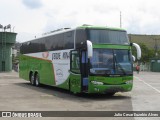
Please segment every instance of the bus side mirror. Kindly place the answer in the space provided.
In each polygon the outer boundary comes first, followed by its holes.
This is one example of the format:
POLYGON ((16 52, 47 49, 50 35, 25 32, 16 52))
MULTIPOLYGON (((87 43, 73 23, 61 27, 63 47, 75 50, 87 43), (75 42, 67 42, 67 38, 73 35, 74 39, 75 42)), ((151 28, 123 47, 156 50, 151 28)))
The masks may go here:
POLYGON ((135 63, 135 61, 136 59, 134 55, 132 55, 132 58, 135 63))
POLYGON ((141 49, 139 45, 135 43, 132 43, 132 45, 136 48, 137 52, 137 59, 140 60, 141 56, 141 49))
POLYGON ((92 42, 88 40, 87 41, 87 48, 88 58, 91 58, 93 55, 93 49, 92 42))

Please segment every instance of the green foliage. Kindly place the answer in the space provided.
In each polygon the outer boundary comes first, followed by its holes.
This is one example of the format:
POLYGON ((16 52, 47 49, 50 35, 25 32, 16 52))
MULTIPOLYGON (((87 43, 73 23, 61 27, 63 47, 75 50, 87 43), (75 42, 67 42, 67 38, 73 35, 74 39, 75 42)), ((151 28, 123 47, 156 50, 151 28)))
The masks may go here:
MULTIPOLYGON (((150 61, 150 59, 155 57, 155 51, 153 49, 149 49, 144 43, 139 43, 139 44, 141 48, 142 54, 142 58, 141 56, 140 62, 141 62, 145 63, 150 61)), ((137 53, 135 47, 132 47, 132 52, 135 57, 136 57, 137 53)), ((159 50, 159 52, 160 52, 160 51, 159 50)))

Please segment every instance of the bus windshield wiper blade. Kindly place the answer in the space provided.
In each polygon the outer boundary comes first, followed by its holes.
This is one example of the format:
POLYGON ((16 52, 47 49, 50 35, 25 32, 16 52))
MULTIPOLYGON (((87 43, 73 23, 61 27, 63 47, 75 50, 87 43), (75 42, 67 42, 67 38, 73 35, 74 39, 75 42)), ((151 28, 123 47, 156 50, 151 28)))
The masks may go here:
POLYGON ((120 69, 123 73, 125 76, 126 74, 126 72, 125 71, 120 64, 116 62, 116 63, 120 69))
POLYGON ((117 59, 115 55, 114 55, 116 67, 118 64, 118 66, 123 73, 125 76, 126 74, 126 73, 124 69, 122 67, 117 61, 117 59))

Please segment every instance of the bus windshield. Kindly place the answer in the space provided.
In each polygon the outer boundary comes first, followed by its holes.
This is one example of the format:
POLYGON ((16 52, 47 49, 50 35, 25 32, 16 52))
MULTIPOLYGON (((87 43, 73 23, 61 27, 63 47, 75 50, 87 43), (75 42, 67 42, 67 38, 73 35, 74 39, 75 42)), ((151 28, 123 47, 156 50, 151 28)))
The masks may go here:
POLYGON ((90 73, 94 75, 125 75, 132 74, 132 71, 131 54, 129 50, 119 50, 103 49, 94 49, 93 52, 93 56, 90 60, 90 73))
POLYGON ((99 30, 91 29, 89 30, 88 31, 88 39, 92 41, 93 43, 97 43, 99 44, 103 43, 114 44, 122 44, 126 45, 127 44, 128 46, 129 42, 126 31, 106 30, 99 30))

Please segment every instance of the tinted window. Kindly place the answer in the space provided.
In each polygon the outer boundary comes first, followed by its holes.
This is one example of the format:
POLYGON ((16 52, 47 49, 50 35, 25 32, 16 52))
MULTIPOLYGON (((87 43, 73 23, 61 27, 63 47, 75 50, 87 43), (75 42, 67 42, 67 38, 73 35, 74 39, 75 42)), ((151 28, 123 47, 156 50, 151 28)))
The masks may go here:
POLYGON ((115 60, 116 70, 117 74, 123 74, 123 73, 127 74, 131 74, 132 72, 132 62, 131 64, 132 60, 130 51, 126 50, 114 50, 114 56, 115 60))
POLYGON ((90 68, 91 66, 90 72, 93 74, 110 74, 112 73, 114 69, 113 58, 113 50, 105 49, 93 49, 93 56, 90 60, 91 65, 90 68))
POLYGON ((60 50, 65 48, 64 43, 64 34, 62 33, 63 34, 59 34, 47 37, 45 45, 47 46, 45 47, 50 49, 48 50, 60 50))
POLYGON ((64 33, 64 44, 66 49, 70 49, 74 48, 74 33, 75 32, 72 31, 64 33))
POLYGON ((107 75, 114 74, 126 75, 127 74, 132 74, 133 68, 132 70, 132 65, 131 54, 129 50, 120 50, 104 49, 93 49, 93 56, 94 57, 90 58, 90 73, 93 74, 107 75))
POLYGON ((88 31, 89 39, 90 40, 94 43, 102 43, 117 44, 129 44, 129 42, 126 31, 122 31, 108 30, 90 30, 88 31))
POLYGON ((76 32, 76 49, 82 48, 86 48, 86 43, 85 43, 87 39, 86 36, 86 30, 82 29, 77 29, 76 32))
POLYGON ((20 50, 22 54, 31 53, 41 52, 48 51, 57 50, 72 49, 74 48, 74 31, 70 31, 68 32, 62 33, 50 36, 48 36, 34 40, 23 43, 20 49, 20 50))

